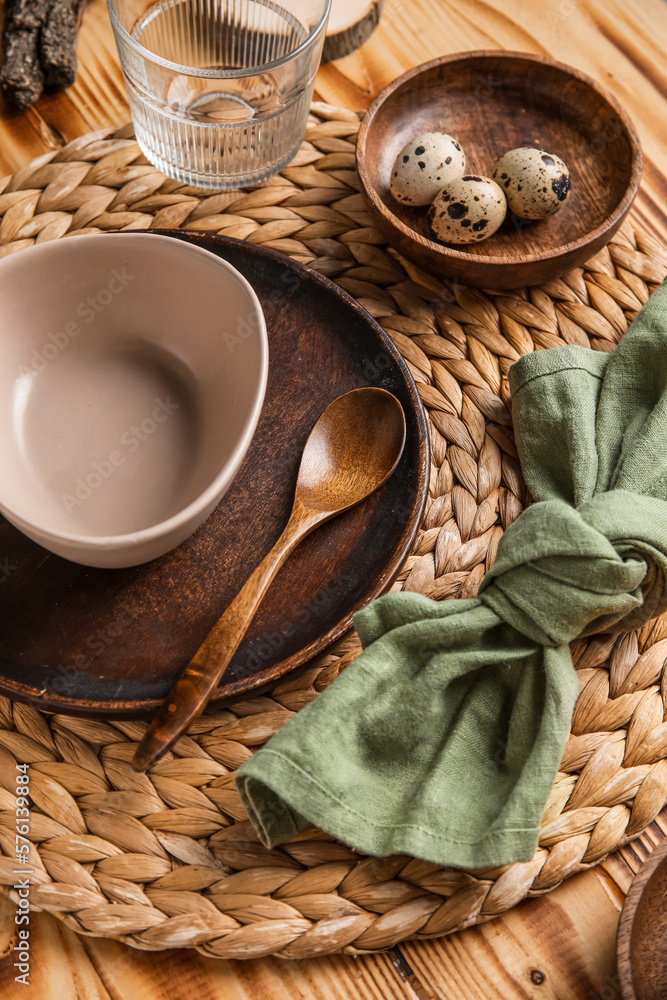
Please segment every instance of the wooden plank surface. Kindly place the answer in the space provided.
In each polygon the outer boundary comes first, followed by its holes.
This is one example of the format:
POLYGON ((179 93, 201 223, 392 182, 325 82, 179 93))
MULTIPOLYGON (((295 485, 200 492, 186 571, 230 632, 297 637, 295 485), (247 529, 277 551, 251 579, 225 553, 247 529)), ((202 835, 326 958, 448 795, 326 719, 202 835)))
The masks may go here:
MULTIPOLYGON (((552 893, 524 903, 494 921, 441 940, 403 944, 386 954, 357 959, 341 956, 289 963, 270 958, 243 963, 208 960, 192 952, 145 953, 105 940, 78 937, 47 915, 35 914, 31 937, 31 995, 14 979, 14 906, 4 899, 0 907, 0 991, 4 1000, 32 995, 44 1000, 185 1000, 194 994, 200 1000, 280 1000, 297 997, 325 1000, 513 1000, 620 1000, 615 964, 615 933, 622 902, 633 874, 656 842, 667 834, 667 809, 642 837, 597 867, 568 881, 552 893)), ((551 55, 587 72, 606 85, 626 107, 638 127, 644 149, 644 180, 631 219, 665 242, 667 238, 667 62, 663 49, 667 31, 667 4, 660 0, 538 0, 386 0, 381 25, 360 51, 319 70, 316 97, 333 104, 361 110, 391 79, 420 62, 452 51, 499 47, 551 55)), ((79 41, 80 72, 76 85, 65 93, 45 95, 29 112, 18 113, 0 104, 0 175, 11 173, 34 157, 91 130, 124 123, 129 118, 120 69, 103 0, 89 0, 79 41)))

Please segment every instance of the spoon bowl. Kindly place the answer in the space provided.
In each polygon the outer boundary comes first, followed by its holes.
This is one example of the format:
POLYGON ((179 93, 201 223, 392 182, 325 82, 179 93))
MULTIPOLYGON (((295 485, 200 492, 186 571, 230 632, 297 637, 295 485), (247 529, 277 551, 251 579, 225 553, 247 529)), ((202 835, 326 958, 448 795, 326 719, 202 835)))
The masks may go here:
POLYGON ((391 393, 378 388, 361 388, 347 393, 334 400, 325 410, 314 426, 306 442, 297 479, 296 495, 310 510, 339 512, 359 502, 382 485, 395 469, 403 449, 406 430, 405 419, 401 405, 391 393))
POLYGON ((379 388, 370 387, 353 390, 337 398, 324 410, 307 439, 300 464, 292 510, 287 525, 273 547, 256 568, 197 651, 149 726, 137 749, 132 764, 135 770, 144 771, 159 759, 201 713, 219 682, 279 568, 296 545, 316 527, 360 502, 384 484, 397 466, 404 447, 406 431, 405 415, 399 402, 391 393, 379 388))

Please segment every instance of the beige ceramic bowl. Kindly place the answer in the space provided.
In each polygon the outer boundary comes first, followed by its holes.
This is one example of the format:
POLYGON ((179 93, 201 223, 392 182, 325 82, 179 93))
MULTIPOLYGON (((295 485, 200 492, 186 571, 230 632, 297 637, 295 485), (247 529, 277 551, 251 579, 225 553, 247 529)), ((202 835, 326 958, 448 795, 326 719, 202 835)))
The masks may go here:
POLYGON ((174 238, 145 234, 94 234, 45 243, 0 261, 0 511, 21 531, 52 552, 88 566, 119 567, 140 564, 164 554, 189 536, 209 515, 229 487, 247 451, 259 417, 267 380, 268 348, 264 317, 257 297, 244 277, 214 254, 174 238))

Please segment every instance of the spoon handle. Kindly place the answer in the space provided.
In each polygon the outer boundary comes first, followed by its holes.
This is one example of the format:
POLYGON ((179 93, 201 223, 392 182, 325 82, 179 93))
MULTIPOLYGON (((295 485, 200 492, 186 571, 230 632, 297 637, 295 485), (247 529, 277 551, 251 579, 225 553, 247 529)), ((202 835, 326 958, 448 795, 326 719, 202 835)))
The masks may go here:
POLYGON ((288 555, 301 539, 330 514, 308 510, 297 503, 285 529, 273 547, 255 569, 204 640, 152 720, 135 753, 132 763, 133 770, 145 771, 161 757, 201 713, 219 682, 234 653, 238 647, 271 582, 288 555))

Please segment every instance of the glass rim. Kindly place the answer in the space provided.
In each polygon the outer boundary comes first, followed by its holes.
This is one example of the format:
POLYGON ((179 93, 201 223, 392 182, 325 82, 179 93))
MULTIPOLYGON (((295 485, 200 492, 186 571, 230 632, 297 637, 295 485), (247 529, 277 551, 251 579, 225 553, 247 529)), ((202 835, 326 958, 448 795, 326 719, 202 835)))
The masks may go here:
POLYGON ((109 14, 117 43, 120 39, 142 57, 182 75, 210 79, 237 79, 271 71, 290 62, 314 43, 322 32, 326 24, 333 0, 324 0, 324 10, 312 33, 296 48, 283 56, 270 62, 240 69, 222 70, 193 67, 173 62, 158 55, 135 40, 121 22, 116 9, 116 0, 106 0, 109 14))

